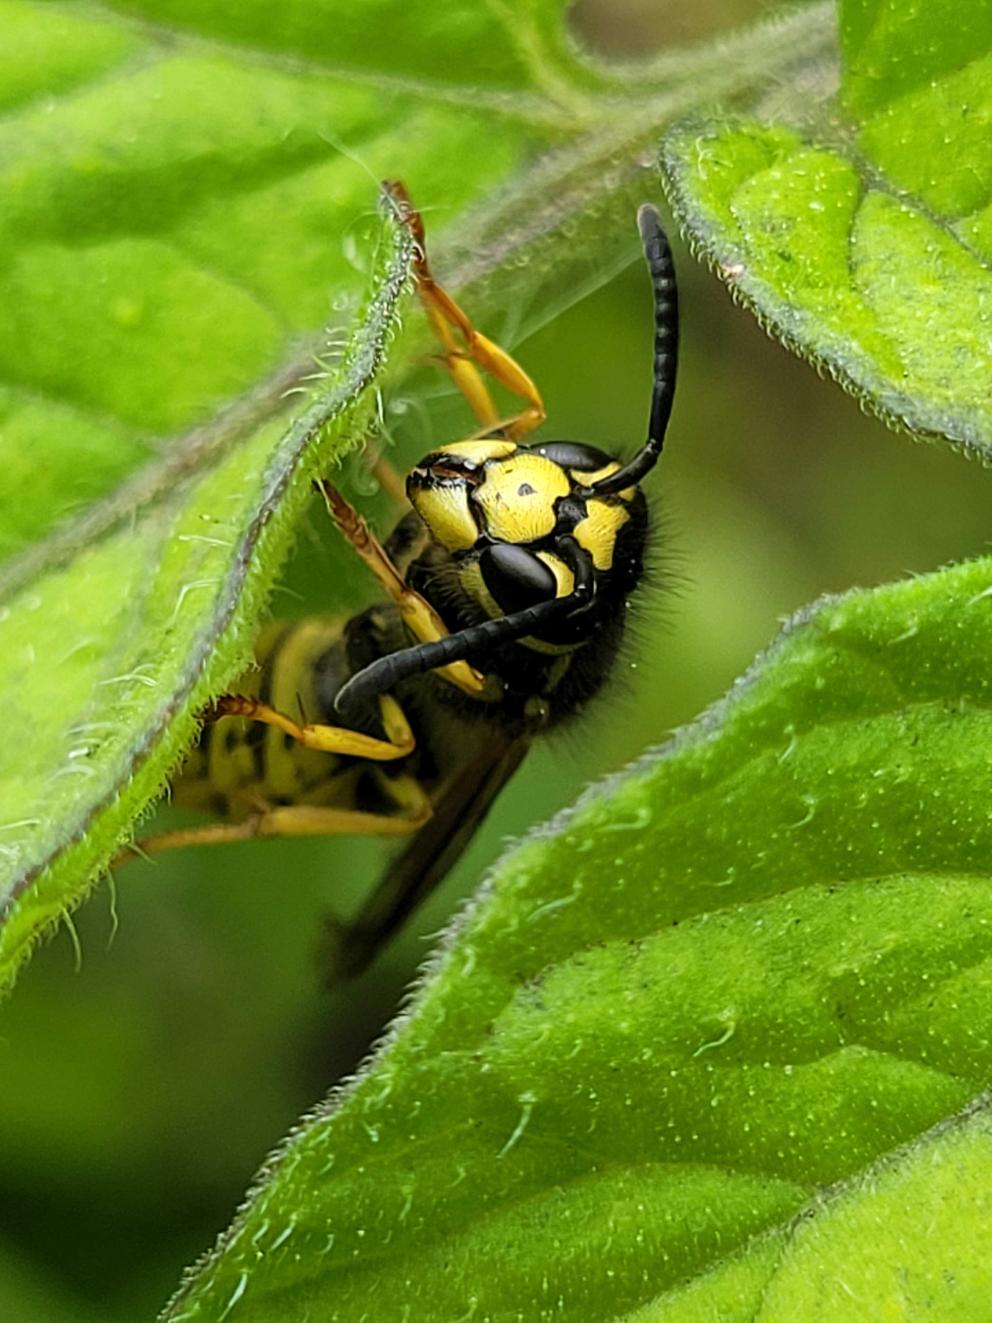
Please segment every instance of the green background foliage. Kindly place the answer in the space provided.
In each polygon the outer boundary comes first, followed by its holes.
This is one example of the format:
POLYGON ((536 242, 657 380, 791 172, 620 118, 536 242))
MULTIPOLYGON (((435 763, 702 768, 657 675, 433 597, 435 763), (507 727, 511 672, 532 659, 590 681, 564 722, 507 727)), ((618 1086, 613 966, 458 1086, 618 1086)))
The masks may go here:
MULTIPOLYGON (((961 568, 832 601, 790 629, 718 710, 509 857, 405 1024, 333 1116, 314 1118, 261 1181, 233 1239, 169 1315, 178 1318, 397 1317, 555 1313, 581 1318, 862 1318, 865 1300, 904 1317, 986 1317, 988 1011, 988 565, 985 474, 944 452, 906 445, 762 337, 679 250, 686 332, 683 378, 660 488, 663 538, 615 690, 582 725, 532 756, 462 866, 375 970, 354 987, 324 991, 319 922, 357 903, 381 855, 367 842, 274 842, 132 866, 35 957, 2 1015, 0 1305, 20 1319, 149 1317, 232 1214, 264 1153, 363 1055, 436 927, 512 833, 530 826, 716 700, 773 634, 776 618, 827 591, 880 583, 975 555, 961 568)), ((17 767, 52 768, 102 679, 129 676, 128 696, 102 696, 123 730, 95 751, 109 780, 154 728, 148 673, 80 643, 79 624, 124 654, 137 636, 163 666, 223 624, 208 544, 180 540, 223 512, 232 538, 264 510, 259 487, 292 449, 280 398, 288 370, 320 348, 319 326, 354 326, 361 292, 398 258, 387 237, 377 245, 368 174, 403 174, 425 207, 438 258, 488 328, 517 346, 549 399, 549 433, 630 446, 643 431, 650 307, 639 268, 554 318, 633 254, 632 202, 658 186, 621 168, 674 109, 747 84, 743 66, 784 59, 769 33, 737 54, 674 51, 636 69, 597 65, 564 41, 556 7, 474 6, 440 35, 401 5, 354 6, 329 45, 323 12, 144 4, 94 11, 4 4, 7 189, 1 459, 12 476, 0 506, 6 693, 43 700, 56 723, 32 749, 29 719, 8 739, 9 795, 29 790, 17 767), (461 208, 503 180, 507 192, 465 220, 461 208)), ((926 196, 925 145, 896 151, 923 97, 982 90, 983 5, 964 45, 938 5, 895 25, 888 4, 844 7, 843 141, 774 99, 753 119, 683 123, 667 144, 678 204, 703 249, 783 337, 842 371, 896 415, 906 401, 944 422, 974 421, 972 341, 981 320, 981 197, 953 184, 926 196), (912 294, 877 275, 850 286, 838 254, 852 234, 897 255, 923 204, 947 214, 950 249, 922 236, 930 336, 912 330, 912 294), (932 285, 974 298, 947 337, 931 328, 962 301, 934 299, 932 285), (926 72, 901 83, 887 75, 894 41, 904 71, 928 42, 926 72), (845 183, 871 158, 882 207, 845 183), (893 231, 877 228, 892 189, 904 189, 893 231), (950 345, 958 377, 932 362, 950 345)), ((359 396, 296 469, 240 606, 245 618, 195 679, 206 693, 234 671, 293 528, 300 540, 271 605, 293 615, 364 600, 317 507, 304 508, 307 464, 356 439, 370 396, 359 396)), ((464 412, 428 369, 398 375, 420 332, 409 326, 386 385, 387 424, 401 464, 467 426, 464 412)), ((672 37, 666 22, 579 6, 571 21, 616 57, 672 37)), ((34 840, 50 842, 92 810, 91 774, 61 773, 34 840)), ((66 852, 23 921, 25 935, 84 888, 86 854, 66 852)), ((105 808, 82 848, 106 855, 118 826, 105 808)), ((388 517, 357 463, 347 477, 371 513, 388 517)), ((155 751, 163 768, 187 736, 189 715, 155 751)), ((357 323, 374 343, 390 312, 357 323)), ((6 862, 32 841, 2 836, 6 862)), ((325 358, 322 389, 342 380, 325 358)))

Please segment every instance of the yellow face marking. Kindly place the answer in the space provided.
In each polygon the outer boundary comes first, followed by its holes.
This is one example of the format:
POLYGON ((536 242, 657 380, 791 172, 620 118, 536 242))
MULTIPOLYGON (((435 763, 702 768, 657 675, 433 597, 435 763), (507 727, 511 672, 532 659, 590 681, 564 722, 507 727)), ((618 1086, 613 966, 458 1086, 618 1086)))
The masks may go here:
MULTIPOLYGON (((551 571, 555 578, 557 587, 556 597, 562 597, 571 593, 574 588, 574 573, 565 563, 552 553, 542 551, 535 554, 551 571)), ((519 640, 523 645, 534 651, 550 656, 564 655, 573 652, 578 645, 574 644, 554 644, 529 636, 519 640)), ((557 675, 554 680, 555 685, 561 677, 557 675)))
MULTIPOLYGON (((504 615, 504 611, 493 598, 485 584, 479 564, 474 562, 459 569, 459 579, 462 586, 485 610, 490 617, 495 619, 504 615)), ((551 570, 557 584, 556 597, 563 597, 574 590, 574 575, 571 569, 555 555, 547 552, 538 552, 537 557, 551 570)), ((574 651, 576 644, 562 645, 548 643, 529 636, 519 641, 533 650, 549 655, 557 655, 574 651)))
POLYGON ((555 578, 557 586, 556 597, 560 598, 570 595, 574 590, 575 582, 574 573, 560 558, 549 552, 542 551, 537 553, 536 557, 550 569, 555 578))
POLYGON ((591 555, 596 569, 605 571, 612 568, 616 539, 620 529, 630 518, 628 511, 620 506, 610 504, 603 500, 592 498, 587 502, 587 516, 575 526, 574 535, 579 544, 591 555))
MULTIPOLYGON (((535 554, 553 573, 557 586, 556 597, 568 596, 574 589, 574 573, 565 563, 552 553, 542 551, 535 554)), ((554 644, 528 636, 521 641, 532 650, 551 656, 568 654, 575 651, 577 644, 554 644)))
POLYGON ((548 535, 553 531, 556 521, 554 501, 570 492, 570 484, 566 472, 558 465, 542 456, 522 450, 507 460, 493 465, 486 472, 485 481, 473 492, 473 499, 483 509, 487 529, 492 536, 510 543, 524 544, 548 535))
POLYGON ((515 442, 499 438, 483 438, 452 443, 439 448, 437 453, 465 458, 481 464, 487 461, 505 459, 514 454, 518 448, 515 442))
POLYGON ((455 484, 411 489, 410 500, 418 514, 440 544, 450 551, 464 550, 473 546, 478 538, 478 528, 469 507, 467 487, 459 483, 455 484))
POLYGON ((482 576, 480 564, 476 561, 461 566, 458 572, 459 581, 464 589, 475 601, 479 603, 491 618, 496 618, 503 615, 504 613, 489 591, 482 576))

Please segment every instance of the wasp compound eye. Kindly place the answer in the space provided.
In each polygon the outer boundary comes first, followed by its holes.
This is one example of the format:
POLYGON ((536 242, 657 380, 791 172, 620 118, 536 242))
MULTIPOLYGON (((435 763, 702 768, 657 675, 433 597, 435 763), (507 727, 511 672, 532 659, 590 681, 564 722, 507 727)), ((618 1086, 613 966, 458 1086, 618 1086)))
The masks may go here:
POLYGON ((497 543, 484 549, 480 555, 479 566, 484 583, 490 594, 503 612, 509 614, 558 595, 558 580, 548 565, 523 547, 502 543, 497 543))

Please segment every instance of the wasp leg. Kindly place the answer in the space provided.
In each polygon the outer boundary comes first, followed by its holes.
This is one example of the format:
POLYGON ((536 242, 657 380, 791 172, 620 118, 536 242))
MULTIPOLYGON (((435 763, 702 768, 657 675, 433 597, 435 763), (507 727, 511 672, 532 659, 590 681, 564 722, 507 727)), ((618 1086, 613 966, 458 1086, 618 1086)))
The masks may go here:
POLYGON ((300 805, 264 807, 241 821, 208 824, 151 835, 120 851, 111 862, 110 868, 118 867, 134 857, 194 846, 217 845, 262 838, 300 836, 351 835, 390 836, 409 835, 419 830, 433 815, 429 798, 413 776, 403 776, 394 781, 393 789, 400 812, 379 814, 343 808, 300 805))
POLYGON ((371 470, 380 488, 391 501, 399 508, 408 507, 408 500, 405 483, 403 478, 383 452, 379 451, 376 455, 371 465, 371 470))
MULTIPOLYGON (((419 642, 434 642, 450 633, 440 616, 424 598, 407 584, 382 545, 369 528, 365 520, 332 484, 318 480, 317 485, 324 497, 329 513, 344 537, 378 580, 390 598, 399 608, 404 620, 419 642)), ((491 687, 485 677, 463 660, 439 668, 438 673, 455 686, 475 698, 487 696, 491 687)))
POLYGON ((387 186, 415 240, 414 270, 420 299, 444 349, 442 362, 485 430, 486 434, 498 433, 510 440, 518 440, 543 422, 547 413, 536 384, 512 356, 474 327, 469 317, 434 278, 428 261, 422 216, 412 205, 403 185, 392 180, 387 186), (526 406, 520 413, 501 421, 488 390, 479 373, 479 367, 512 393, 525 401, 526 406), (458 344, 454 331, 463 339, 464 347, 458 344))
POLYGON ((430 275, 425 258, 416 265, 419 295, 444 347, 443 363, 458 388, 463 394, 488 435, 497 433, 509 440, 518 440, 542 424, 546 416, 545 406, 536 384, 512 356, 474 327, 462 309, 430 275), (475 365, 486 371, 505 388, 525 401, 527 406, 517 414, 501 420, 475 365), (466 342, 464 349, 459 347, 449 329, 453 324, 466 342))
POLYGON ((256 698, 242 695, 223 695, 203 714, 205 720, 212 721, 227 716, 237 716, 275 726, 306 748, 316 751, 364 758, 376 761, 391 761, 407 756, 415 748, 415 739, 402 708, 390 694, 379 695, 381 717, 387 739, 381 739, 342 727, 311 723, 303 725, 256 698))

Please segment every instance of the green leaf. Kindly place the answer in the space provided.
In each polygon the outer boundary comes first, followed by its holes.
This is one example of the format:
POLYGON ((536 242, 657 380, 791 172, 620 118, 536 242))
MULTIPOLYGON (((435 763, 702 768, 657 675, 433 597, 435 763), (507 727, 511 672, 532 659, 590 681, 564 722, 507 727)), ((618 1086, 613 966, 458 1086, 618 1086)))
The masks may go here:
POLYGON ((744 1253, 629 1316, 632 1323, 693 1323, 701 1319, 765 1323, 791 1317, 823 1323, 856 1323, 887 1310, 899 1318, 985 1319, 992 1280, 982 1248, 991 1230, 987 1196, 992 1148, 987 1102, 982 1102, 839 1188, 825 1193, 812 1208, 814 1214, 749 1246, 744 1253))
MULTIPOLYGON (((987 52, 992 42, 992 7, 987 0, 974 0, 963 6, 951 0, 909 0, 901 4, 886 0, 845 0, 839 7, 839 29, 844 66, 843 99, 852 114, 866 116, 911 92, 925 89, 960 71, 987 52)), ((953 159, 944 162, 953 168, 953 159)))
MULTIPOLYGON (((38 0, 0 0, 10 81, 0 139, 4 312, 0 332, 0 674, 8 704, 8 738, 0 755, 0 987, 5 986, 36 935, 79 901, 176 765, 194 733, 196 707, 229 685, 249 655, 250 638, 302 510, 309 475, 361 438, 386 342, 396 327, 399 250, 373 271, 387 282, 325 399, 334 437, 305 417, 287 431, 287 406, 314 375, 315 359, 353 318, 375 243, 368 224, 378 176, 401 174, 427 215, 433 241, 470 202, 503 185, 498 200, 458 227, 456 243, 435 245, 448 280, 511 332, 540 320, 622 266, 635 251, 631 197, 642 195, 645 147, 675 110, 721 88, 740 89, 764 70, 825 43, 824 27, 805 19, 744 35, 740 65, 703 52, 673 93, 669 69, 641 70, 635 80, 586 59, 562 28, 562 0, 447 6, 432 19, 405 3, 210 6, 158 3, 60 9, 38 0), (537 147, 557 149, 530 165, 537 147)), ((328 607, 349 600, 345 582, 328 607)))
POLYGON ((425 89, 465 89, 470 96, 481 89, 530 90, 540 78, 538 57, 560 76, 575 72, 574 54, 561 39, 561 20, 568 0, 530 0, 511 9, 497 2, 436 12, 387 0, 329 8, 299 0, 287 0, 276 9, 259 3, 231 8, 205 7, 196 0, 119 0, 114 9, 175 30, 239 43, 246 41, 258 49, 302 57, 314 68, 368 73, 376 78, 418 79, 425 89), (554 37, 557 49, 547 52, 543 39, 554 37))
MULTIPOLYGON (((473 169, 465 151, 483 118, 469 107, 454 115, 438 107, 443 93, 384 92, 312 65, 290 69, 263 40, 288 33, 267 5, 239 6, 235 16, 246 42, 260 24, 256 47, 226 47, 85 9, 66 15, 46 4, 3 0, 0 10, 6 50, 21 64, 22 98, 0 125, 5 314, 0 331, 0 372, 6 385, 0 459, 11 476, 0 498, 0 554, 8 554, 105 490, 162 447, 163 438, 202 422, 212 411, 285 364, 302 334, 320 329, 332 314, 332 290, 340 312, 361 285, 353 264, 362 257, 354 220, 372 207, 375 178, 400 164, 412 189, 422 182, 456 207, 517 162, 527 137, 519 121, 507 118, 490 138, 488 158, 473 169), (342 153, 360 151, 364 172, 342 153)), ((472 77, 481 61, 459 66, 472 77)), ((329 31, 327 16, 307 9, 329 31)))
POLYGON ((217 1253, 200 1267, 166 1317, 179 1320, 382 1317, 614 1318, 654 1302, 643 1318, 716 1318, 729 1299, 752 1302, 739 1316, 799 1317, 821 1284, 842 1302, 841 1282, 862 1283, 847 1311, 879 1312, 891 1282, 903 1282, 909 1318, 936 1292, 949 1317, 967 1318, 992 1285, 985 1252, 988 1127, 984 1111, 966 1113, 992 1076, 992 905, 987 876, 992 839, 988 807, 992 559, 906 583, 829 600, 797 620, 720 708, 508 857, 374 1064, 286 1144, 217 1253))
MULTIPOLYGON (((315 367, 299 336, 348 311, 372 246, 359 221, 374 197, 372 179, 401 161, 407 181, 454 207, 517 161, 527 138, 522 122, 543 109, 543 94, 518 97, 530 66, 504 16, 472 10, 462 60, 443 67, 472 82, 488 71, 516 95, 483 158, 465 152, 492 106, 441 110, 446 97, 467 98, 438 67, 436 37, 425 23, 405 46, 363 41, 334 45, 333 71, 313 32, 331 33, 326 14, 302 6, 295 22, 261 4, 225 18, 237 47, 198 40, 198 10, 171 15, 186 35, 157 26, 171 16, 146 8, 138 25, 97 10, 66 12, 14 1, 0 6, 12 79, 1 138, 5 314, 0 332, 0 467, 0 557, 11 556, 0 590, 0 683, 8 700, 10 738, 0 759, 1 985, 7 983, 36 935, 71 907, 179 760, 194 731, 193 711, 233 680, 250 656, 251 633, 307 500, 309 476, 358 439, 369 421, 372 386, 395 326, 403 253, 383 257, 375 276, 386 282, 316 414, 305 415, 281 441, 286 393, 315 367), (354 76, 382 56, 398 85, 386 93, 354 76), (296 41, 308 62, 293 69, 275 55, 296 41), (343 153, 348 142, 360 147, 364 173, 343 153)), ((411 26, 412 10, 384 5, 381 23, 411 26)))
POLYGON ((812 121, 787 99, 776 115, 760 119, 714 116, 686 120, 669 134, 663 151, 674 208, 718 273, 788 347, 826 369, 889 423, 987 453, 992 435, 992 413, 987 386, 992 357, 987 328, 992 317, 992 209, 992 182, 986 128, 992 107, 992 8, 984 3, 965 8, 946 3, 904 5, 900 0, 854 0, 839 7, 844 63, 839 108, 825 103, 812 121))
MULTIPOLYGON (((984 1114, 972 1101, 988 1086, 988 610, 992 565, 987 562, 826 605, 796 625, 723 707, 506 861, 375 1063, 269 1165, 229 1237, 189 1280, 169 1318, 569 1317, 782 1317, 803 1301, 879 1301, 966 1317, 985 1301, 984 1114)), ((10 73, 0 143, 5 324, 0 329, 3 594, 0 645, 7 737, 0 770, 6 921, 0 941, 0 977, 8 977, 37 934, 76 902, 183 754, 198 705, 227 686, 248 657, 254 627, 307 498, 308 479, 366 428, 409 261, 405 235, 388 227, 379 254, 359 220, 373 189, 338 143, 379 174, 403 173, 437 233, 454 217, 443 267, 479 308, 531 323, 623 263, 645 147, 670 118, 810 56, 813 88, 822 89, 825 5, 714 52, 687 53, 627 76, 587 61, 562 32, 559 2, 447 6, 432 18, 404 4, 206 7, 184 2, 64 10, 0 0, 10 73), (282 394, 302 381, 329 314, 355 327, 319 402, 286 430, 282 394), (355 294, 371 261, 372 301, 354 318, 355 294)), ((680 200, 738 288, 887 413, 983 445, 986 284, 973 270, 984 232, 982 136, 954 108, 982 93, 982 77, 935 53, 923 78, 899 83, 896 11, 876 5, 846 32, 845 119, 819 131, 742 118, 683 127, 667 147, 680 200), (933 151, 954 127, 965 165, 934 170, 933 151)), ((911 40, 942 44, 938 27, 914 9, 911 40)))
POLYGON ((390 222, 372 298, 325 392, 280 439, 278 427, 262 427, 203 474, 181 480, 173 462, 167 475, 177 484, 135 526, 125 525, 9 601, 0 620, 0 689, 7 696, 8 766, 0 769, 0 798, 7 816, 0 851, 12 882, 6 894, 7 917, 0 934, 0 978, 9 980, 37 933, 67 911, 84 877, 112 854, 129 823, 160 787, 193 737, 196 711, 244 670, 251 656, 252 623, 310 494, 310 480, 368 427, 374 383, 396 323, 398 298, 407 281, 412 244, 406 229, 390 222), (40 804, 52 806, 48 816, 37 816, 40 804), (39 721, 37 714, 55 714, 56 721, 39 721))

